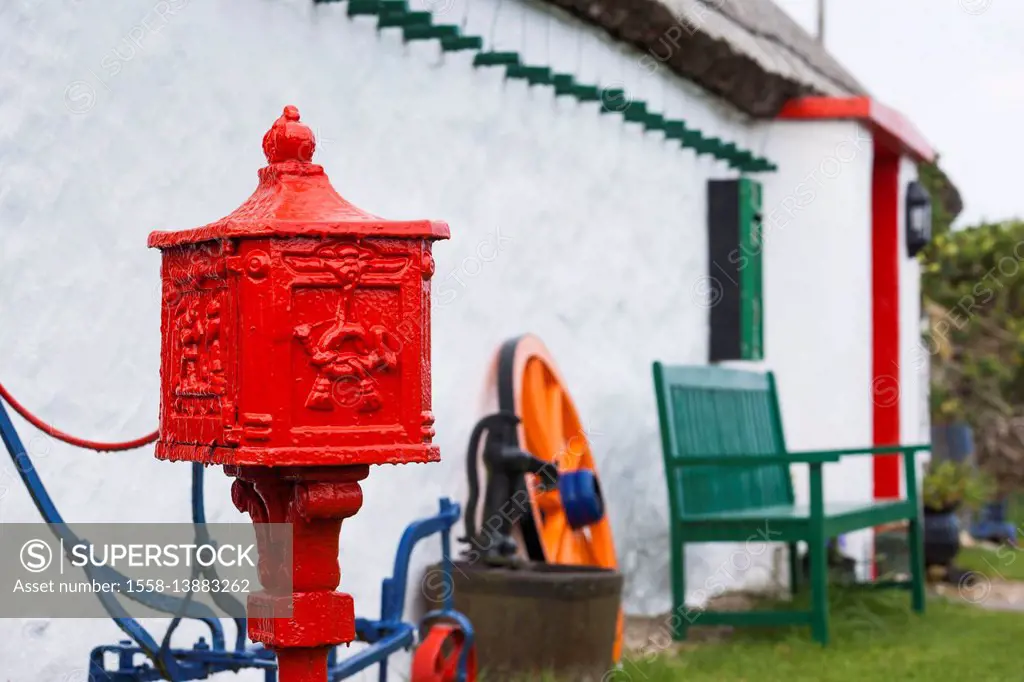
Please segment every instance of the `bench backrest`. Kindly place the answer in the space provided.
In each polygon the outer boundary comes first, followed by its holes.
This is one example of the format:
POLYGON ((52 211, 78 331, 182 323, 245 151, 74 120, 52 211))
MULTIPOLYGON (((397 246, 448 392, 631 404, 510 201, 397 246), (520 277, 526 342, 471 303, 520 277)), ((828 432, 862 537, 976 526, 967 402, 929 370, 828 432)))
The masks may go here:
POLYGON ((653 367, 667 483, 673 516, 739 510, 793 503, 793 490, 788 464, 756 465, 758 455, 777 455, 786 453, 780 413, 773 375, 711 366, 666 366, 656 362, 653 367), (705 456, 746 455, 751 457, 751 466, 731 466, 685 465, 687 457, 705 456))

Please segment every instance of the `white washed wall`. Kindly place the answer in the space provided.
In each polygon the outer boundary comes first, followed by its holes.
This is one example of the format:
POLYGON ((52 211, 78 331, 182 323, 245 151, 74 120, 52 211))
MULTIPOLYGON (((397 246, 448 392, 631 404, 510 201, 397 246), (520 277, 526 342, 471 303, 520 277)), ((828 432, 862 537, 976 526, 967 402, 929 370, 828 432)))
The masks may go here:
MULTIPOLYGON (((273 2, 142 0, 95 4, 25 0, 0 7, 0 39, 5 56, 0 83, 0 380, 38 413, 75 434, 110 439, 138 435, 155 427, 158 397, 158 254, 144 247, 149 230, 189 228, 220 217, 241 203, 255 186, 262 135, 286 103, 295 103, 320 139, 317 156, 344 197, 387 217, 447 219, 454 239, 437 245, 437 288, 448 290, 434 312, 434 400, 442 464, 377 468, 365 484, 365 506, 342 533, 343 589, 355 594, 358 614, 375 615, 400 532, 410 520, 433 512, 439 495, 463 496, 462 460, 490 355, 504 338, 529 330, 542 336, 559 361, 593 437, 627 582, 627 608, 652 613, 668 608, 666 503, 649 366, 652 359, 694 363, 706 359, 706 313, 698 285, 705 266, 705 180, 729 175, 727 168, 586 106, 502 78, 500 70, 471 69, 471 54, 441 56, 435 43, 403 46, 396 31, 377 33, 371 20, 349 21, 342 4, 316 8, 307 0, 273 2)), ((188 466, 153 461, 151 448, 110 456, 74 450, 39 436, 17 421, 65 517, 78 521, 187 521, 188 466)), ((505 2, 498 36, 526 25, 527 53, 549 44, 555 67, 582 54, 581 74, 664 103, 668 113, 758 150, 759 135, 695 88, 639 69, 637 59, 589 33, 582 44, 560 20, 505 2)), ((0 679, 78 681, 91 646, 116 641, 120 633, 108 621, 0 621, 0 679)), ((5 522, 34 521, 38 516, 7 463, 0 466, 0 514, 5 522)), ((230 506, 227 480, 214 469, 207 494, 210 521, 248 522, 230 506)), ((476 0, 467 24, 487 32, 495 3, 476 0)), ((697 585, 713 563, 693 557, 691 580, 697 585)), ((415 557, 422 564, 437 553, 433 546, 415 557)), ((789 148, 773 150, 785 168, 789 148)))
MULTIPOLYGON (((343 4, 315 7, 307 0, 272 2, 145 0, 93 4, 24 0, 0 9, 0 42, 6 49, 0 86, 0 380, 39 413, 72 432, 104 439, 135 435, 154 428, 158 403, 158 254, 144 247, 149 230, 190 228, 227 214, 251 193, 261 164, 260 138, 285 103, 296 103, 320 140, 317 156, 344 197, 387 218, 443 218, 451 223, 453 240, 438 244, 434 328, 434 400, 442 464, 376 468, 364 486, 366 503, 342 532, 343 589, 355 594, 358 614, 373 616, 400 532, 410 520, 433 512, 439 495, 463 498, 463 448, 477 413, 484 373, 498 343, 525 330, 540 334, 559 361, 594 441, 627 583, 626 604, 631 612, 656 613, 669 609, 667 510, 649 365, 652 359, 691 364, 706 360, 705 182, 731 171, 588 106, 501 78, 501 70, 471 69, 471 54, 441 56, 435 43, 403 46, 395 30, 377 34, 372 19, 347 20, 343 4)), ((752 127, 696 87, 642 67, 639 57, 558 17, 515 3, 492 1, 415 2, 510 49, 606 86, 619 86, 704 130, 768 154, 781 171, 765 178, 766 365, 778 371, 790 447, 828 447, 870 442, 870 143, 853 123, 776 123, 752 127)), ((39 435, 17 422, 65 516, 76 521, 187 521, 188 466, 154 462, 150 449, 111 456, 75 451, 39 435)), ((0 678, 75 681, 92 645, 116 641, 120 634, 108 621, 0 621, 0 678)), ((725 586, 766 584, 768 555, 744 556, 727 544, 688 553, 690 601, 698 602, 725 586)), ((829 469, 826 486, 835 498, 870 498, 870 461, 863 459, 829 469)), ((33 521, 38 517, 8 464, 0 465, 0 521, 33 521)), ((229 504, 227 479, 212 469, 207 496, 210 520, 246 522, 229 504)), ((420 565, 437 555, 432 545, 415 557, 420 565)), ((795 470, 802 500, 807 476, 795 470)))
MULTIPOLYGON (((776 122, 767 125, 766 149, 770 157, 784 157, 785 162, 767 182, 770 197, 764 208, 766 246, 764 268, 766 364, 776 372, 789 450, 800 450, 868 446, 872 443, 872 313, 871 188, 873 144, 870 132, 854 121, 824 121, 820 122, 776 122)), ((825 467, 825 496, 832 501, 870 501, 872 496, 872 465, 870 457, 851 457, 825 467)), ((844 550, 864 568, 870 554, 870 530, 846 535, 844 550)), ((809 504, 807 466, 795 466, 792 473, 798 503, 809 504)))

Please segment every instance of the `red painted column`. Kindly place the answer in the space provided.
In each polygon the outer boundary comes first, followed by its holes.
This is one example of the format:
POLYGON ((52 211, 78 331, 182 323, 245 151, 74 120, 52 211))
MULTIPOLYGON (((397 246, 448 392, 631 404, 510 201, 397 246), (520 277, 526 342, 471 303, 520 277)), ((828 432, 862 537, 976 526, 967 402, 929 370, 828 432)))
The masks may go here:
MULTIPOLYGON (((868 97, 804 97, 788 102, 779 114, 779 119, 798 120, 853 120, 861 122, 872 134, 875 141, 872 184, 872 373, 873 443, 877 446, 900 443, 900 309, 899 278, 901 258, 899 228, 899 172, 901 154, 915 161, 934 161, 936 153, 913 124, 898 112, 868 97)), ((873 499, 891 499, 899 496, 901 487, 901 469, 898 455, 873 458, 873 499)))
MULTIPOLYGON (((900 370, 899 221, 899 155, 876 144, 875 148, 872 185, 872 212, 873 370, 872 389, 873 411, 873 441, 876 446, 900 443, 900 370)), ((874 499, 898 498, 900 493, 900 460, 898 455, 875 456, 873 463, 874 499)))

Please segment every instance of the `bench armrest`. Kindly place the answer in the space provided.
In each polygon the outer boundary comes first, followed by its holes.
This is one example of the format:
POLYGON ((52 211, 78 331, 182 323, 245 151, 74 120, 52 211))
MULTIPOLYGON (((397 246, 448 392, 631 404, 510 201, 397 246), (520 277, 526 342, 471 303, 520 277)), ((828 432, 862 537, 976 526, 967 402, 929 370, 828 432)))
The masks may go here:
POLYGON ((794 457, 801 457, 807 455, 827 458, 822 461, 833 461, 845 456, 856 455, 913 454, 920 451, 931 451, 931 444, 904 445, 899 445, 841 449, 814 451, 802 451, 791 453, 794 457))
POLYGON ((815 464, 839 462, 842 456, 865 454, 911 454, 932 449, 930 444, 919 444, 921 445, 872 447, 814 451, 799 451, 775 455, 742 454, 724 455, 700 455, 675 458, 672 463, 672 467, 696 466, 752 466, 786 464, 815 464))

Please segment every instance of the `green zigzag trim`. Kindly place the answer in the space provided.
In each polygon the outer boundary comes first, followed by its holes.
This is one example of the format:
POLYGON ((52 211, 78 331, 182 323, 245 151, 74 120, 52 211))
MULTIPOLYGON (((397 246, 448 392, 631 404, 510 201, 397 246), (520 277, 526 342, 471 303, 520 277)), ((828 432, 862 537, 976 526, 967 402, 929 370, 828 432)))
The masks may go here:
MULTIPOLYGON (((667 140, 678 140, 683 148, 693 149, 699 155, 709 155, 742 172, 768 172, 778 170, 775 164, 732 142, 726 142, 716 137, 706 137, 698 130, 689 128, 683 120, 667 119, 663 114, 648 110, 647 103, 641 100, 630 100, 622 88, 606 88, 577 82, 574 74, 554 73, 550 67, 523 64, 518 52, 483 51, 483 37, 461 35, 461 29, 455 25, 433 24, 433 15, 428 11, 411 11, 406 0, 348 0, 347 16, 378 16, 377 29, 401 28, 404 41, 439 39, 443 52, 476 50, 473 67, 506 67, 505 78, 525 80, 530 86, 539 85, 554 86, 556 96, 571 96, 582 102, 600 102, 600 114, 621 114, 625 123, 640 123, 646 131, 662 131, 667 140)), ((338 2, 345 0, 314 0, 315 4, 338 2)))

